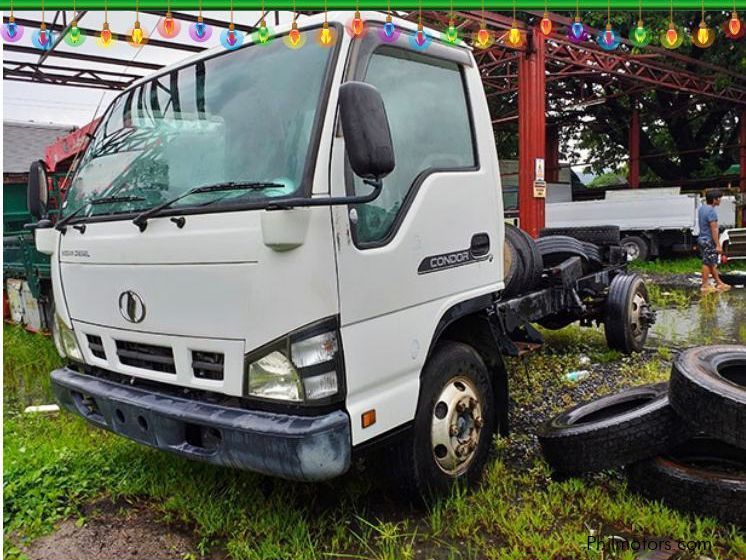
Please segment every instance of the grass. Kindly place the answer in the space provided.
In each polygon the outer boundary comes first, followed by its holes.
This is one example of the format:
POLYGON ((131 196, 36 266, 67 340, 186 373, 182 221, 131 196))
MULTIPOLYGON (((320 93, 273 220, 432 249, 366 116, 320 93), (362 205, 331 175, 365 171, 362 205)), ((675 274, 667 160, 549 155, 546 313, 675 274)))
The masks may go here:
MULTIPOLYGON (((650 261, 634 261, 629 264, 631 270, 653 274, 692 274, 696 272, 700 272, 702 268, 702 261, 697 257, 689 257, 685 258, 665 259, 658 259, 650 261)), ((720 269, 726 271, 746 270, 746 261, 732 261, 720 269)))
MULTIPOLYGON (((7 325, 4 329, 5 408, 4 437, 4 490, 5 558, 20 558, 22 543, 53 530, 55 523, 66 517, 80 518, 83 505, 103 497, 143 501, 166 521, 193 528, 199 554, 219 548, 234 560, 355 558, 360 559, 568 559, 601 558, 601 554, 584 548, 591 532, 639 537, 649 536, 714 542, 715 549, 707 556, 717 559, 746 558, 746 536, 711 519, 687 516, 628 492, 622 478, 615 471, 556 483, 537 452, 528 427, 498 441, 480 487, 469 493, 458 491, 425 510, 413 508, 397 497, 375 468, 321 484, 294 483, 193 462, 151 450, 89 426, 81 420, 64 413, 54 416, 30 415, 20 412, 24 405, 50 402, 46 372, 59 362, 50 341, 7 325)), ((582 395, 604 393, 625 386, 665 379, 671 364, 669 351, 625 358, 604 348, 602 331, 572 327, 548 334, 545 350, 510 364, 516 425, 571 405, 582 395), (590 361, 591 376, 580 384, 564 381, 564 374, 590 361)), ((605 555, 608 560, 628 556, 605 555)))

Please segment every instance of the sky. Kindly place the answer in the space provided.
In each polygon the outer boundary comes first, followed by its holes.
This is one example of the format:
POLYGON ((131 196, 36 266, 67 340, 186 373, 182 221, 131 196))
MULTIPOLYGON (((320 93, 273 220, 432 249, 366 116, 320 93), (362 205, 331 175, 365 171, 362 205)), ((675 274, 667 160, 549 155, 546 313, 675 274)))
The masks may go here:
MULTIPOLYGON (((7 120, 76 125, 81 126, 93 120, 94 115, 100 115, 118 92, 93 89, 3 80, 2 97, 3 120, 7 120)), ((56 48, 62 51, 77 51, 93 55, 166 64, 174 63, 194 53, 150 46, 138 50, 122 41, 107 49, 100 48, 91 37, 87 37, 86 42, 76 49, 63 43, 56 48)), ((118 12, 110 11, 108 20, 112 31, 126 34, 132 27, 135 19, 135 12, 118 12)), ((96 68, 100 70, 122 71, 122 67, 51 57, 46 62, 54 65, 75 68, 96 68)), ((104 21, 104 12, 90 11, 79 22, 80 27, 100 30, 104 21)), ((146 33, 160 39, 156 26, 159 18, 148 14, 140 14, 141 27, 146 33)), ((235 11, 235 22, 254 26, 260 18, 261 12, 235 11)), ((3 60, 22 61, 33 61, 37 57, 3 51, 3 60)), ((188 36, 188 22, 182 22, 180 33, 174 40, 184 43, 195 44, 188 36)), ((31 11, 15 11, 15 17, 39 20, 42 13, 31 11)), ((229 21, 229 12, 205 11, 204 17, 229 21)), ((25 29, 24 35, 18 45, 31 46, 32 29, 25 29)), ((211 38, 204 45, 210 47, 219 45, 219 30, 215 29, 211 38)), ((280 23, 291 22, 291 12, 280 12, 280 23)), ((150 71, 137 68, 124 71, 138 75, 144 75, 150 71)), ((266 17, 270 28, 274 23, 274 12, 266 17)), ((55 12, 47 10, 46 19, 50 23, 55 12)), ((72 11, 68 11, 68 19, 71 19, 72 11)), ((196 16, 198 12, 185 12, 196 16)))

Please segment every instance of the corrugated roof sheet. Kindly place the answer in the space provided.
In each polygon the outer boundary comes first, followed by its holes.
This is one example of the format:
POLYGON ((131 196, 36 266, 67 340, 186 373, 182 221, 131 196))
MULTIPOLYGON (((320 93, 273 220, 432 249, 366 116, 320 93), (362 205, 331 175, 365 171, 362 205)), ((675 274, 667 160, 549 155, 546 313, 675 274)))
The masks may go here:
POLYGON ((77 128, 73 126, 27 122, 3 121, 3 173, 27 173, 31 162, 44 158, 46 147, 54 142, 58 138, 77 128))

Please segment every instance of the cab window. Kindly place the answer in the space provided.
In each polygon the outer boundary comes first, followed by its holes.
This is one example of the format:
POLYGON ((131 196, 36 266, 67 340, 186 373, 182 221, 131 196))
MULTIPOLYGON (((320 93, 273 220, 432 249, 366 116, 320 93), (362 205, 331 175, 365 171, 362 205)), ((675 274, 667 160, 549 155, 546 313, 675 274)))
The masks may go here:
MULTIPOLYGON (((396 163, 394 171, 385 178, 382 194, 373 202, 357 206, 358 221, 356 229, 356 242, 361 245, 381 245, 393 235, 397 223, 407 206, 420 177, 434 170, 474 169, 476 163, 466 89, 459 64, 432 58, 400 49, 382 48, 373 53, 369 61, 365 77, 366 82, 376 86, 383 98, 391 130, 396 163)), ((371 189, 355 176, 354 181, 355 194, 365 194, 371 189)))

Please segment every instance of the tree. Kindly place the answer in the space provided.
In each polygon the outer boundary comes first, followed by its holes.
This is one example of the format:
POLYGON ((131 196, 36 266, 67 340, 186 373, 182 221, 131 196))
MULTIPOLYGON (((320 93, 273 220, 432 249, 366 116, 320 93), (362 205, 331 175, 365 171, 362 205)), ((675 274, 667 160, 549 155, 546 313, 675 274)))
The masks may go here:
MULTIPOLYGON (((643 181, 675 181, 717 176, 738 161, 738 108, 721 100, 658 88, 645 88, 637 97, 641 112, 641 173, 643 181)), ((597 172, 616 167, 627 159, 631 101, 615 81, 584 83, 574 79, 558 83, 558 91, 551 94, 572 101, 588 95, 605 96, 607 100, 602 104, 588 106, 573 114, 573 128, 565 127, 564 141, 576 159, 583 152, 590 154, 590 168, 597 172)), ((722 34, 722 25, 730 16, 730 12, 711 12, 706 19, 709 26, 717 29, 718 36, 710 49, 701 49, 687 43, 676 51, 694 59, 708 62, 745 76, 740 80, 725 72, 717 77, 718 83, 724 85, 737 81, 742 87, 746 87, 746 40, 732 41, 722 34)), ((701 16, 701 12, 675 12, 674 21, 683 29, 697 29, 701 16)), ((644 24, 650 29, 666 29, 669 17, 646 15, 644 24)), ((635 21, 620 18, 613 20, 613 26, 627 36, 635 21)), ((587 17, 586 22, 598 28, 605 27, 606 14, 596 13, 587 17)), ((684 69, 697 73, 698 68, 688 65, 684 69)))

